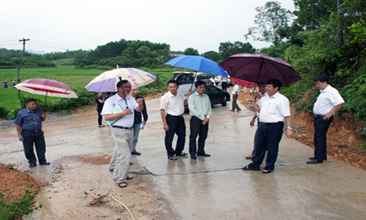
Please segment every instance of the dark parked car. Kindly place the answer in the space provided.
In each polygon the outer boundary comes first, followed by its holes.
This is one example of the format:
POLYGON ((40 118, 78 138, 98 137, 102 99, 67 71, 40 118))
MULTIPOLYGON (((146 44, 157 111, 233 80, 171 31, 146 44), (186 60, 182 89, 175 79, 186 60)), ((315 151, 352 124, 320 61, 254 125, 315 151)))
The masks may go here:
MULTIPOLYGON (((212 104, 210 105, 221 104, 226 107, 227 101, 230 101, 230 95, 228 92, 216 87, 212 85, 206 85, 206 89, 205 94, 207 94, 209 96, 211 103, 212 104)), ((179 92, 183 94, 186 95, 191 88, 192 86, 192 93, 196 92, 196 89, 194 85, 190 84, 182 84, 184 85, 179 85, 178 93, 179 92)), ((185 106, 186 110, 188 106, 185 106)))
POLYGON ((211 81, 211 78, 209 74, 203 72, 199 72, 195 73, 196 72, 189 72, 180 71, 176 72, 173 72, 173 78, 171 79, 177 80, 179 85, 186 84, 191 84, 199 80, 203 81, 208 85, 212 85, 213 83, 213 78, 211 81))

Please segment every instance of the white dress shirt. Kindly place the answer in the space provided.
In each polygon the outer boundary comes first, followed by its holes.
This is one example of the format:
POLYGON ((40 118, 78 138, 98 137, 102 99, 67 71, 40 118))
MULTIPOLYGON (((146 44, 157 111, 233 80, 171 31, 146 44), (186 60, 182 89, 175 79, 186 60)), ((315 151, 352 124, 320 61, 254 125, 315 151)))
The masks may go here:
MULTIPOLYGON (((118 113, 114 107, 114 105, 118 105, 121 110, 123 111, 126 109, 126 105, 125 100, 120 97, 117 93, 105 101, 101 115, 115 114, 118 113)), ((138 104, 135 99, 131 96, 126 96, 126 98, 128 105, 132 112, 132 114, 123 116, 123 117, 116 121, 113 125, 127 127, 132 127, 134 123, 134 111, 138 106, 138 104)))
POLYGON ((196 92, 195 91, 188 99, 188 105, 190 113, 190 115, 194 116, 200 119, 200 120, 204 120, 206 118, 210 118, 212 114, 212 109, 210 100, 207 94, 202 94, 202 96, 201 96, 196 92))
POLYGON ((320 94, 317 99, 317 100, 314 105, 313 109, 313 113, 317 115, 325 115, 329 113, 335 106, 339 104, 344 103, 344 101, 340 94, 339 94, 338 90, 333 87, 329 85, 323 90, 320 90, 320 94))
POLYGON ((182 93, 177 93, 177 95, 175 97, 170 91, 168 92, 162 96, 160 104, 160 109, 164 109, 167 115, 168 114, 174 116, 176 116, 183 115, 184 111, 184 102, 186 98, 182 93))
POLYGON ((234 95, 237 91, 237 95, 239 95, 240 89, 238 84, 236 84, 233 89, 232 94, 234 95))
POLYGON ((280 122, 285 120, 285 117, 290 116, 290 107, 289 100, 284 96, 278 92, 276 92, 271 98, 267 93, 259 100, 258 105, 260 108, 260 116, 259 121, 263 123, 273 123, 280 122))

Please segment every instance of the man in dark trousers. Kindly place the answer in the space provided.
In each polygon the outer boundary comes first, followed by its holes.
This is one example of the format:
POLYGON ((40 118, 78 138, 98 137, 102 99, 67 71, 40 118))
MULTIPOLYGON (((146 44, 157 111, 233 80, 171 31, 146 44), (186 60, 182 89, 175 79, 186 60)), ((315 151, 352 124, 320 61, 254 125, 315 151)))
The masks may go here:
POLYGON ((314 147, 315 145, 314 157, 309 157, 310 161, 307 162, 307 164, 314 164, 321 163, 325 160, 327 160, 327 143, 326 138, 328 129, 334 118, 333 115, 344 105, 344 101, 337 89, 333 88, 329 83, 327 76, 323 75, 316 77, 314 81, 317 87, 320 91, 320 94, 317 99, 315 103, 313 108, 314 118, 314 126, 315 130, 314 137, 314 147))
POLYGON ((17 116, 15 122, 19 140, 23 142, 24 152, 27 159, 29 163, 29 167, 35 167, 37 164, 37 160, 34 153, 33 146, 34 142, 38 159, 40 165, 50 165, 50 163, 46 161, 45 152, 46 152, 46 148, 44 136, 44 132, 42 130, 42 123, 46 118, 46 114, 41 111, 37 106, 37 100, 31 98, 26 101, 26 108, 20 111, 17 116))
POLYGON ((190 127, 189 148, 189 152, 192 159, 197 159, 197 155, 198 156, 210 157, 210 155, 206 153, 204 149, 209 127, 209 123, 212 113, 212 109, 210 100, 208 95, 204 94, 206 87, 206 83, 202 81, 196 81, 195 84, 196 92, 189 96, 188 100, 188 104, 190 115, 192 116, 190 120, 190 127), (197 150, 196 139, 199 134, 198 145, 198 152, 197 150))
POLYGON ((96 98, 97 107, 98 117, 98 126, 100 127, 104 127, 106 126, 102 124, 102 117, 101 113, 104 105, 105 100, 105 96, 104 98, 103 93, 98 93, 97 97, 96 98))
POLYGON ((248 98, 249 101, 253 101, 253 105, 256 111, 261 113, 259 120, 261 124, 258 128, 258 136, 255 145, 257 149, 256 155, 252 159, 252 163, 243 167, 243 170, 254 170, 258 171, 267 151, 268 151, 266 165, 262 172, 265 174, 271 173, 275 168, 275 164, 278 155, 279 143, 282 137, 284 124, 284 120, 287 126, 286 130, 287 130, 286 134, 289 139, 292 135, 292 131, 290 113, 290 104, 287 98, 278 92, 280 90, 282 83, 277 79, 272 79, 267 82, 266 89, 266 94, 260 99, 258 103, 254 103, 253 97, 248 98))
MULTIPOLYGON (((168 92, 162 96, 160 105, 162 121, 163 121, 163 127, 166 132, 165 139, 165 146, 167 151, 168 159, 171 160, 177 160, 177 156, 187 156, 188 154, 183 152, 185 143, 186 128, 183 115, 184 113, 184 105, 188 104, 187 98, 181 93, 178 93, 178 82, 175 80, 171 80, 167 82, 169 92, 168 92), (175 151, 172 147, 172 144, 175 133, 178 137, 176 148, 175 151)), ((192 93, 189 91, 187 95, 188 96, 192 93)))
MULTIPOLYGON (((134 133, 133 138, 132 155, 141 155, 141 153, 136 151, 136 147, 138 140, 139 133, 142 125, 145 126, 148 119, 148 116, 145 101, 143 100, 143 108, 142 112, 135 111, 135 117, 134 121, 133 130, 134 133), (143 121, 142 119, 143 116, 143 121)), ((140 98, 144 99, 143 98, 142 96, 138 95, 139 91, 139 89, 137 86, 136 88, 132 88, 131 91, 130 95, 136 99, 140 98)))

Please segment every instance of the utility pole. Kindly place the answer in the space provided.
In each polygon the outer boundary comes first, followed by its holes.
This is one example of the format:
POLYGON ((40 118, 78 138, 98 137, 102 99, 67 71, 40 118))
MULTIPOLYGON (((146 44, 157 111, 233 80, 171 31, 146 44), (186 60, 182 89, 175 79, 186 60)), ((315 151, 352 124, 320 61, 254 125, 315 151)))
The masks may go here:
MULTIPOLYGON (((25 51, 25 47, 26 41, 28 41, 31 39, 27 39, 23 38, 24 39, 19 40, 19 42, 23 42, 23 50, 20 58, 20 62, 17 74, 18 78, 18 80, 17 84, 21 83, 20 82, 20 71, 22 63, 22 59, 25 51)), ((18 90, 18 94, 19 102, 21 98, 20 91, 20 90, 18 90)))

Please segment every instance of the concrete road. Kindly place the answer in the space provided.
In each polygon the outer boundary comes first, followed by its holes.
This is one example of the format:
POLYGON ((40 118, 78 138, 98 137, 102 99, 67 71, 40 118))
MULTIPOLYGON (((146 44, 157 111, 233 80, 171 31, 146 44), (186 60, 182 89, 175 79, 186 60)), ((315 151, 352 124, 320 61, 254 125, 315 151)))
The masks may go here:
MULTIPOLYGON (((251 162, 243 158, 252 151, 255 128, 248 126, 254 112, 244 109, 239 113, 229 112, 231 102, 226 108, 219 105, 214 107, 205 151, 213 156, 206 158, 199 157, 196 161, 187 157, 179 157, 177 161, 171 161, 167 159, 164 143, 164 133, 159 110, 159 99, 148 100, 149 122, 141 132, 137 149, 142 155, 133 157, 134 164, 130 171, 135 177, 126 189, 119 189, 108 172, 106 165, 92 171, 79 168, 78 172, 91 172, 98 183, 91 181, 83 182, 84 186, 91 187, 103 195, 112 189, 112 193, 131 196, 125 200, 125 204, 132 207, 131 211, 142 219, 301 219, 366 219, 366 172, 330 158, 323 164, 307 165, 306 160, 314 154, 312 149, 294 140, 283 137, 275 170, 270 175, 255 171, 244 171, 240 168, 251 162), (157 208, 150 204, 144 209, 143 205, 138 209, 134 209, 136 200, 143 200, 136 187, 142 181, 146 181, 146 188, 155 194, 148 194, 162 202, 159 207, 165 207, 159 214, 151 215, 157 208), (140 214, 144 212, 150 213, 151 216, 140 214), (135 194, 129 194, 133 190, 135 194)), ((113 146, 109 128, 97 128, 96 123, 96 116, 87 116, 78 118, 44 124, 47 141, 47 159, 59 164, 65 156, 111 153, 113 146)), ((28 170, 20 144, 14 140, 15 129, 2 131, 0 146, 0 159, 2 163, 24 162, 18 164, 20 168, 28 170)), ((50 212, 62 211, 65 207, 56 205, 54 201, 49 201, 52 189, 45 189, 40 194, 40 200, 49 208, 29 217, 31 220, 47 216, 51 219, 62 215, 51 215, 50 212)), ((52 167, 36 167, 31 175, 41 179, 51 181, 56 176, 62 179, 71 169, 65 170, 63 174, 55 174, 56 165, 52 167)), ((121 214, 111 214, 115 209, 108 209, 103 212, 106 219, 114 219, 121 214)), ((185 152, 188 152, 189 122, 190 116, 185 114, 187 132, 185 152)), ((71 203, 66 209, 71 209, 76 204, 59 195, 60 200, 71 203)), ((83 211, 78 217, 94 211, 80 207, 83 211)), ((67 181, 80 182, 77 178, 68 178, 67 181)), ((100 215, 94 214, 90 218, 98 219, 100 215)), ((72 198, 82 201, 81 195, 72 198)), ((64 212, 62 216, 72 217, 64 212)), ((76 170, 78 166, 72 165, 76 170)))

